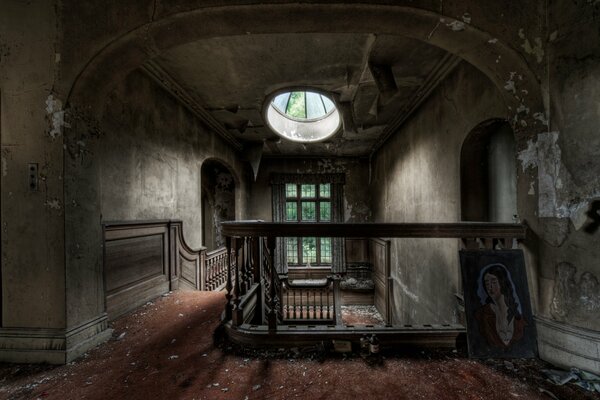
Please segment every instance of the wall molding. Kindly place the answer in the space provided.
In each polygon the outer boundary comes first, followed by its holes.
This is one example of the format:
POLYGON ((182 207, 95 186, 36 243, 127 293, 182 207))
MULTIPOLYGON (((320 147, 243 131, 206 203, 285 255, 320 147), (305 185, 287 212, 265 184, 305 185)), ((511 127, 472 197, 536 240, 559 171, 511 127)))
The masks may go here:
POLYGON ((538 348, 540 358, 551 363, 564 368, 576 367, 591 372, 600 373, 600 332, 574 326, 547 318, 538 315, 535 319, 538 336, 538 348))
POLYGON ((93 319, 86 321, 69 329, 53 328, 0 328, 0 362, 65 364, 80 356, 87 351, 109 339, 112 335, 113 330, 108 327, 107 317, 104 313, 93 319))
POLYGON ((384 129, 371 150, 371 157, 385 144, 392 135, 398 131, 401 127, 428 98, 431 94, 459 64, 462 59, 448 52, 433 69, 419 89, 415 92, 413 96, 384 129))
POLYGON ((196 116, 201 122, 220 136, 237 151, 242 151, 243 145, 230 133, 225 128, 211 113, 201 106, 194 96, 181 86, 177 80, 170 75, 166 70, 155 61, 150 60, 141 66, 141 70, 161 87, 169 93, 182 105, 196 116))

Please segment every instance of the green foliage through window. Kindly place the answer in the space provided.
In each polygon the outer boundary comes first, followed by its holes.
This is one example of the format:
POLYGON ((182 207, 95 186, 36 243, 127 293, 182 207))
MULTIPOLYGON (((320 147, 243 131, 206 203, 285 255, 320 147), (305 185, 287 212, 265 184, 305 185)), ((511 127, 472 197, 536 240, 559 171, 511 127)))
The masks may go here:
MULTIPOLYGON (((330 183, 322 184, 293 184, 287 183, 285 187, 286 202, 285 207, 285 222, 332 222, 331 197, 331 187, 330 183)), ((285 238, 287 263, 291 265, 332 265, 332 238, 322 238, 313 237, 309 238, 285 238)))
POLYGON ((306 119, 306 111, 305 92, 292 92, 289 99, 286 112, 289 116, 297 118, 301 118, 306 119))

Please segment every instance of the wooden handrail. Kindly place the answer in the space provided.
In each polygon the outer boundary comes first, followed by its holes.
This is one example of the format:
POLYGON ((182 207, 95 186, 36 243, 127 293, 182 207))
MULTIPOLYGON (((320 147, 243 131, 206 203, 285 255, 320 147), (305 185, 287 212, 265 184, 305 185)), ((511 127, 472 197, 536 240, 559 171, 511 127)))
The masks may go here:
POLYGON ((398 238, 505 238, 525 239, 527 227, 522 224, 475 222, 443 223, 353 223, 349 224, 343 223, 277 223, 254 220, 252 221, 234 221, 222 223, 222 235, 233 237, 255 236, 270 237, 310 237, 314 236, 325 237, 375 237, 398 238))

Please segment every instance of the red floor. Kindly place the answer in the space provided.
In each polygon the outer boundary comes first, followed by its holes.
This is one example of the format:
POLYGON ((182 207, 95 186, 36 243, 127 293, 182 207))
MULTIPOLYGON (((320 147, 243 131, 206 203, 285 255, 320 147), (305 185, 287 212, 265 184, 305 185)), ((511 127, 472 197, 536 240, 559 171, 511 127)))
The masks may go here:
POLYGON ((191 399, 361 399, 551 399, 540 388, 551 391, 562 399, 598 398, 571 387, 555 387, 545 382, 537 372, 541 364, 537 361, 513 362, 518 371, 505 368, 502 361, 482 362, 469 360, 454 354, 406 358, 386 358, 381 366, 369 366, 360 358, 333 357, 321 362, 309 359, 249 357, 227 354, 214 346, 212 335, 224 305, 224 295, 220 293, 180 292, 161 298, 114 322, 114 339, 89 352, 87 356, 65 366, 0 365, 0 398, 5 399, 191 399))

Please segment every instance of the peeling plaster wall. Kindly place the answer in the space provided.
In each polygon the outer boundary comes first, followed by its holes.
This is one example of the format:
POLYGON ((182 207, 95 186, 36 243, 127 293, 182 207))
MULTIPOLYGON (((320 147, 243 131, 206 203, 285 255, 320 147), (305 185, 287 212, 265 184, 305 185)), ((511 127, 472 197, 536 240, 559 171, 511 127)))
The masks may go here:
POLYGON ((344 187, 344 202, 345 208, 344 212, 345 222, 371 222, 370 194, 368 190, 369 166, 367 159, 349 158, 290 158, 284 159, 270 158, 262 160, 256 182, 252 185, 250 199, 248 216, 252 219, 272 220, 270 177, 271 172, 296 174, 341 173, 346 173, 346 183, 344 187))
MULTIPOLYGON (((549 9, 548 44, 548 75, 544 84, 550 103, 550 128, 529 143, 527 151, 522 153, 523 168, 537 169, 539 198, 540 236, 540 286, 541 294, 540 311, 542 315, 573 326, 600 331, 600 287, 597 282, 600 277, 600 135, 600 24, 600 3, 596 1, 552 1, 549 9)), ((600 369, 600 357, 596 356, 596 366, 600 369)))
POLYGON ((62 135, 64 111, 60 96, 54 93, 55 80, 59 69, 55 52, 59 36, 58 18, 54 1, 2 1, 0 16, 0 124, 2 168, 1 178, 2 298, 2 319, 0 327, 39 328, 65 328, 64 216, 63 185, 63 148, 62 135), (30 190, 28 163, 38 164, 38 189, 30 190))
MULTIPOLYGON (((465 137, 478 124, 489 119, 506 116, 506 110, 497 90, 485 76, 471 66, 463 62, 438 88, 407 124, 403 126, 373 158, 373 180, 371 186, 375 222, 456 222, 460 220, 460 152, 465 137)), ((455 239, 393 239, 391 248, 392 305, 393 323, 425 323, 458 322, 459 317, 454 294, 460 291, 460 273, 458 259, 459 242, 455 239)))
POLYGON ((134 71, 111 95, 107 101, 102 129, 105 133, 100 145, 101 175, 101 211, 103 221, 116 220, 183 219, 183 233, 188 244, 196 249, 202 245, 201 166, 206 158, 218 158, 233 167, 239 182, 236 188, 237 205, 241 210, 237 217, 244 218, 246 191, 246 168, 232 150, 216 135, 209 132, 186 110, 145 75, 134 71))

